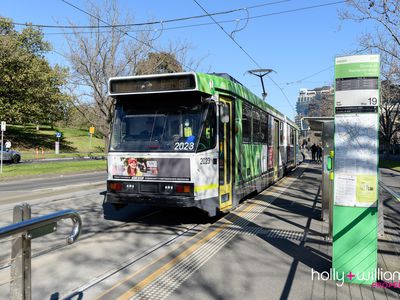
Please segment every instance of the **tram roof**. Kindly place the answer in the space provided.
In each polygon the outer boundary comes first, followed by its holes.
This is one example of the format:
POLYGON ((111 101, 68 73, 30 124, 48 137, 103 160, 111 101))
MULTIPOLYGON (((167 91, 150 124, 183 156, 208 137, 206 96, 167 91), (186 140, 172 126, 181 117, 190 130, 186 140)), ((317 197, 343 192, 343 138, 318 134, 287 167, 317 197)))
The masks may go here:
POLYGON ((258 97, 254 94, 248 89, 236 80, 231 80, 229 75, 223 77, 218 74, 213 74, 195 73, 197 78, 198 90, 199 90, 208 94, 213 94, 213 88, 217 91, 223 94, 233 95, 238 97, 249 102, 254 105, 282 119, 286 119, 293 126, 297 127, 293 121, 292 121, 276 109, 258 97), (212 80, 212 86, 210 83, 212 80), (229 76, 228 78, 225 77, 229 76))

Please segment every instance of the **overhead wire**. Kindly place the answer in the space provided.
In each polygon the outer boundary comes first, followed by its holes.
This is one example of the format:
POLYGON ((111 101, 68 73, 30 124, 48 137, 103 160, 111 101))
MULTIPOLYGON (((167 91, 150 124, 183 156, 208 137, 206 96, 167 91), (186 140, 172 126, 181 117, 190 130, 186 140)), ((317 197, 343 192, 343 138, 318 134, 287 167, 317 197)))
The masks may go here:
MULTIPOLYGON (((253 16, 254 17, 239 18, 219 21, 220 25, 221 24, 236 22, 246 20, 247 23, 248 20, 273 16, 283 14, 312 9, 344 3, 346 1, 336 1, 312 6, 302 7, 299 8, 281 11, 265 14, 253 16)), ((162 30, 163 32, 171 30, 198 27, 203 26, 214 25, 214 22, 208 22, 206 23, 193 24, 171 27, 164 27, 162 30)), ((14 25, 27 27, 32 26, 42 28, 63 28, 64 25, 42 25, 26 23, 13 22, 14 25)), ((44 32, 45 35, 54 35, 77 34, 89 34, 98 33, 98 31, 97 31, 63 32, 44 32)), ((136 29, 134 30, 126 30, 126 32, 145 32, 158 31, 154 29, 136 29)), ((98 29, 97 26, 88 26, 87 29, 94 29, 98 29)), ((72 27, 65 26, 65 29, 74 29, 73 25, 72 27)), ((164 21, 156 21, 155 24, 163 22, 164 21)), ((126 28, 132 24, 125 24, 126 28)), ((113 25, 107 26, 107 28, 112 28, 113 25)), ((282 2, 290 1, 292 0, 287 0, 283 1, 277 1, 282 2)), ((107 32, 111 31, 100 31, 100 33, 107 32)), ((151 24, 151 22, 147 23, 141 23, 144 24, 151 24)), ((241 8, 236 10, 242 10, 241 8)))
MULTIPOLYGON (((209 16, 218 27, 235 43, 242 51, 258 68, 262 69, 261 65, 238 43, 221 25, 217 22, 213 16, 209 16)), ((282 89, 279 84, 277 84, 275 80, 273 80, 267 73, 268 78, 274 83, 274 85, 278 87, 288 103, 294 112, 296 112, 292 104, 291 104, 289 99, 282 89)), ((207 10, 196 0, 192 0, 207 14, 208 14, 207 10)))
MULTIPOLYGON (((61 0, 61 1, 90 16, 107 25, 82 26, 64 25, 54 25, 36 24, 12 22, 14 25, 25 26, 30 26, 46 28, 85 29, 113 28, 124 27, 129 27, 149 25, 168 23, 209 17, 214 21, 212 22, 164 28, 162 28, 162 32, 169 30, 202 26, 217 24, 224 32, 260 69, 261 67, 237 41, 219 24, 224 23, 238 22, 244 20, 249 21, 247 20, 295 12, 343 3, 347 1, 337 1, 287 10, 265 14, 258 15, 244 18, 238 18, 231 20, 225 20, 217 22, 213 16, 222 15, 255 8, 292 1, 293 0, 284 0, 264 3, 243 8, 239 8, 213 13, 209 13, 195 0, 196 4, 207 14, 201 15, 149 22, 126 24, 119 24, 113 25, 106 22, 69 2, 65 0, 61 0)), ((158 50, 148 43, 140 40, 128 34, 130 32, 158 31, 160 30, 148 29, 142 30, 119 30, 129 37, 130 37, 156 51, 158 50)), ((285 83, 288 85, 301 82, 325 71, 333 67, 333 65, 299 80, 285 83)), ((99 31, 86 31, 82 32, 75 32, 43 33, 47 35, 68 34, 84 34, 99 33, 99 31)), ((277 86, 285 97, 292 109, 295 110, 281 87, 268 75, 266 76, 277 86)), ((189 69, 192 70, 192 67, 184 66, 189 69)), ((101 33, 110 31, 100 31, 101 33)))
POLYGON ((333 68, 334 66, 332 65, 319 71, 307 76, 295 81, 285 83, 287 84, 285 85, 297 84, 303 82, 305 80, 315 76, 316 75, 317 75, 333 68))
MULTIPOLYGON (((63 2, 68 5, 97 20, 99 20, 98 21, 111 26, 111 24, 92 14, 69 2, 65 0, 60 0, 63 2)), ((143 41, 131 35, 127 32, 121 29, 117 28, 115 28, 125 35, 148 47, 153 50, 157 52, 161 52, 161 51, 157 49, 149 43, 145 41, 143 41)), ((182 63, 181 63, 184 67, 191 71, 195 71, 189 66, 187 66, 182 63)))
MULTIPOLYGON (((312 74, 295 81, 287 82, 286 85, 297 84, 302 82, 309 78, 314 77, 314 76, 331 69, 335 67, 334 66, 332 63, 332 65, 314 73, 312 73, 312 74)), ((361 53, 367 50, 367 48, 362 49, 356 50, 350 52, 351 55, 356 55, 361 53)))
MULTIPOLYGON (((184 21, 202 18, 208 17, 210 15, 199 15, 195 16, 184 17, 164 20, 153 21, 149 22, 135 23, 120 24, 102 25, 98 26, 94 25, 59 25, 37 24, 33 24, 17 22, 12 22, 12 24, 22 26, 30 26, 44 28, 74 29, 88 29, 107 28, 126 27, 145 26, 175 22, 184 21)), ((291 1, 293 0, 278 0, 280 1, 268 2, 242 8, 237 8, 225 11, 217 12, 209 14, 211 15, 222 15, 229 14, 240 11, 245 10, 267 6, 291 1)), ((73 6, 73 5, 62 0, 61 1, 73 6)))

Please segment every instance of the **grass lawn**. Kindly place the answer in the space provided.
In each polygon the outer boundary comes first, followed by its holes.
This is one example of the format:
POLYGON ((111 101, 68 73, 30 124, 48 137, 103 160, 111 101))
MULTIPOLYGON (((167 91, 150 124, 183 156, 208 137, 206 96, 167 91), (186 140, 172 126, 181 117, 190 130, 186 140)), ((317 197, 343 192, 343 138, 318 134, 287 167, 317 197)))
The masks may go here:
POLYGON ((394 170, 400 172, 400 163, 399 161, 385 160, 380 160, 379 163, 379 167, 384 168, 386 168, 394 170))
POLYGON ((81 161, 55 162, 44 163, 26 164, 17 164, 3 165, 3 174, 0 174, 0 180, 3 178, 7 178, 23 176, 30 176, 50 174, 59 174, 76 173, 86 171, 106 171, 106 160, 83 160, 81 161))
POLYGON ((40 148, 37 155, 36 150, 28 152, 26 151, 20 151, 21 155, 23 161, 30 160, 38 160, 52 158, 69 158, 76 157, 74 158, 93 157, 103 157, 105 156, 104 152, 71 152, 73 153, 66 152, 58 154, 55 154, 54 150, 52 151, 44 151, 43 154, 41 149, 40 148))
POLYGON ((3 139, 10 140, 12 144, 12 148, 23 153, 31 153, 34 157, 36 148, 39 148, 39 157, 41 157, 42 147, 47 158, 47 155, 54 154, 56 138, 55 136, 56 132, 60 132, 62 135, 60 139, 60 153, 88 153, 93 152, 100 153, 104 153, 104 143, 103 139, 94 135, 90 139, 89 128, 85 129, 56 127, 52 128, 49 126, 40 126, 38 131, 34 125, 20 126, 22 125, 9 125, 3 139))

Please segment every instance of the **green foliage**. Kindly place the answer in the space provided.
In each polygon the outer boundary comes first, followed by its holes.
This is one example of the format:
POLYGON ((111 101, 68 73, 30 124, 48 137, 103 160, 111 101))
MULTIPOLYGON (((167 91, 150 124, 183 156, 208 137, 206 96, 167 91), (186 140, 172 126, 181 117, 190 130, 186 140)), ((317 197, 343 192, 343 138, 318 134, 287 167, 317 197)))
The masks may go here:
POLYGON ((54 122, 63 118, 68 97, 62 93, 61 88, 65 83, 67 74, 67 70, 58 66, 51 67, 47 61, 43 56, 45 52, 50 50, 50 45, 43 38, 43 33, 39 30, 34 28, 28 27, 18 33, 8 19, 0 18, 0 114, 2 121, 6 121, 10 123, 18 124, 39 122, 49 124, 54 124, 54 122))

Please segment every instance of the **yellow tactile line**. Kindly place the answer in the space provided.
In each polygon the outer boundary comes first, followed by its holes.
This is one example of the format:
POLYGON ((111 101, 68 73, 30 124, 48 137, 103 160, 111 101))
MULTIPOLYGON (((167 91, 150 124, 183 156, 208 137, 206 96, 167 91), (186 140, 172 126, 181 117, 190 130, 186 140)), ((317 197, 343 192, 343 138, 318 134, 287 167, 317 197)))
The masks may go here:
MULTIPOLYGON (((189 248, 176 257, 168 263, 160 268, 136 285, 136 286, 129 290, 130 291, 141 285, 140 289, 138 291, 150 282, 148 279, 150 276, 153 280, 161 273, 168 270, 187 255, 188 255, 195 251, 199 247, 225 228, 230 225, 243 214, 247 213, 250 207, 251 208, 256 204, 252 204, 246 208, 231 220, 226 220, 225 222, 215 229, 205 237, 197 242, 189 248), (141 284, 146 280, 146 284, 141 284), (153 275, 157 272, 157 276, 153 275)), ((153 265, 167 256, 177 249, 184 245, 197 236, 195 235, 186 240, 167 253, 166 254, 145 266, 133 274, 128 276, 122 281, 110 288, 98 297, 94 299, 100 299, 126 282, 142 272, 149 267, 153 265)))
MULTIPOLYGON (((191 254, 201 246, 207 242, 228 226, 230 225, 243 215, 250 211, 255 206, 260 203, 252 203, 230 220, 228 220, 215 229, 205 237, 194 244, 187 249, 169 262, 158 269, 144 279, 126 292, 124 294, 117 298, 119 300, 128 299, 134 296, 146 286, 149 284, 159 276, 173 267, 187 256, 191 254)), ((167 253, 163 256, 150 263, 131 275, 127 277, 122 281, 113 286, 96 298, 95 299, 100 299, 131 279, 142 272, 149 267, 153 265, 162 259, 197 236, 196 235, 186 240, 167 253)), ((291 177, 286 177, 283 179, 276 183, 281 185, 290 179, 298 179, 291 177)), ((280 187, 278 186, 271 186, 274 187, 280 187)), ((271 193, 268 190, 267 193, 271 193)), ((273 192, 277 191, 270 191, 273 192)))

